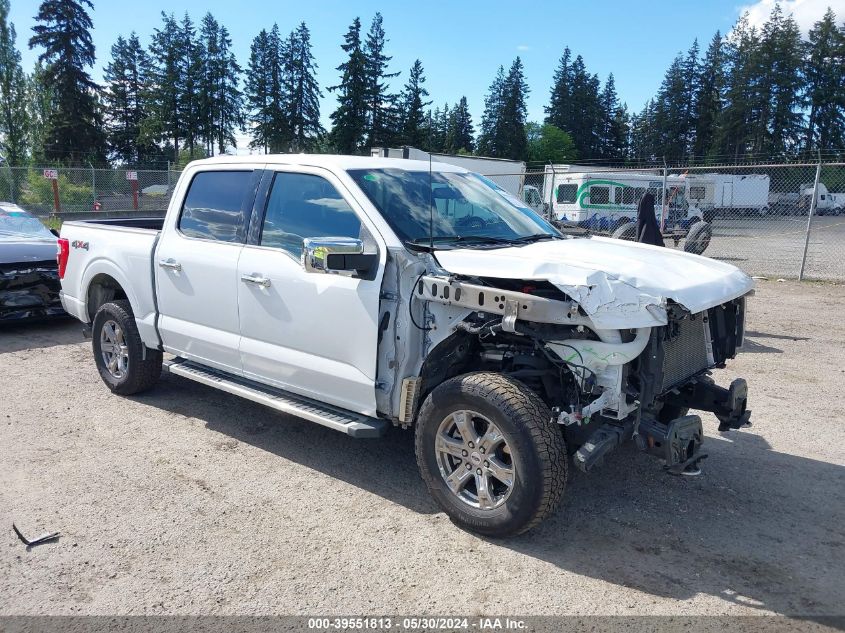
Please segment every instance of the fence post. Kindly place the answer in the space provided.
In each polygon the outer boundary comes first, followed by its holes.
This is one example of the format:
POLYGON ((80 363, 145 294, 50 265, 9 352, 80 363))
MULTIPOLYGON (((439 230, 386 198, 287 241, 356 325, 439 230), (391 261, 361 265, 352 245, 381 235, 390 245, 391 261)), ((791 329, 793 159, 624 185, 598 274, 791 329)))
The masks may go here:
POLYGON ((812 219, 815 211, 818 197, 818 192, 820 177, 821 161, 818 162, 816 171, 812 195, 812 199, 808 213, 808 217, 805 234, 805 240, 798 280, 801 281, 803 280, 809 242, 812 219))
MULTIPOLYGON (((549 189, 548 196, 548 208, 546 213, 547 219, 551 224, 555 220, 553 211, 555 174, 554 164, 550 160, 549 167, 551 176, 548 188, 549 189)), ((544 182, 546 179, 546 174, 549 172, 544 172, 544 182)))
POLYGON ((169 193, 171 185, 170 173, 171 167, 171 163, 168 159, 167 164, 167 187, 169 193))
POLYGON ((93 165, 89 160, 89 166, 91 167, 92 183, 92 209, 94 209, 96 204, 97 199, 96 188, 96 183, 95 170, 93 165))

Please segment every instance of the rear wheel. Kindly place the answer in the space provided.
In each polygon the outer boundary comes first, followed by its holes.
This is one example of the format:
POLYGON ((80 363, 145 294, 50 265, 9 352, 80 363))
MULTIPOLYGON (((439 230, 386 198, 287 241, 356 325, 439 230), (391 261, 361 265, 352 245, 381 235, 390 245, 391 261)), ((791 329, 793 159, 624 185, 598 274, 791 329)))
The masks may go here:
POLYGON ((97 368, 105 384, 115 393, 122 395, 129 395, 141 392, 153 386, 160 378, 162 363, 162 352, 145 347, 140 337, 129 302, 124 299, 103 304, 98 310, 95 316, 92 329, 92 344, 97 368))
POLYGON ((494 373, 474 373, 453 378, 436 387, 421 406, 416 425, 416 456, 421 475, 434 499, 456 524, 466 529, 489 536, 501 537, 519 534, 532 528, 553 512, 563 495, 567 471, 567 454, 561 431, 551 420, 551 412, 539 397, 522 383, 494 373))

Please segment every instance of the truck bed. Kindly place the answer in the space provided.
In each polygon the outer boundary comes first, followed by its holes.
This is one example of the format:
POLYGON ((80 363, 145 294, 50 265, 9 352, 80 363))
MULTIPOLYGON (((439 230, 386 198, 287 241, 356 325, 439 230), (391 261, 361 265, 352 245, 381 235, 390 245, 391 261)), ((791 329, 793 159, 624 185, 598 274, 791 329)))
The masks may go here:
POLYGON ((131 218, 109 218, 82 220, 72 220, 72 222, 77 223, 96 226, 101 225, 106 228, 115 227, 143 229, 159 231, 163 228, 164 217, 133 217, 131 218))

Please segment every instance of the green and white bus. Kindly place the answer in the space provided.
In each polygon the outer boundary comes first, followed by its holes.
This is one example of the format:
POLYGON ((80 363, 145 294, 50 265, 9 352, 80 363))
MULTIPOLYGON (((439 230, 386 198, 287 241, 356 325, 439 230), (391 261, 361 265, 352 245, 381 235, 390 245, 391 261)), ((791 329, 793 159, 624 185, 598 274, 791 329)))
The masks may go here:
POLYGON ((658 221, 664 225, 686 229, 689 225, 702 218, 701 211, 687 202, 685 177, 677 175, 669 176, 666 180, 667 215, 664 223, 662 216, 663 192, 664 180, 659 174, 620 172, 571 172, 557 173, 547 170, 544 189, 549 193, 549 186, 553 187, 551 195, 543 195, 547 200, 551 199, 550 216, 562 224, 579 226, 595 231, 613 232, 618 227, 628 222, 636 221, 638 203, 645 193, 651 193, 655 200, 655 211, 658 221))

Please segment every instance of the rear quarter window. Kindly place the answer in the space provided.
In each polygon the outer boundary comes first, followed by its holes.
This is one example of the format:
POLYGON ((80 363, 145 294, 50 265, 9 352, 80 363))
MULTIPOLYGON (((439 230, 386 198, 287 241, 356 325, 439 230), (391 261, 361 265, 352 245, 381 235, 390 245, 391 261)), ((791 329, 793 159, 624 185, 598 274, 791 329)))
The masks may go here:
POLYGON ((249 193, 254 192, 253 171, 208 171, 196 173, 191 182, 179 218, 178 228, 187 237, 227 242, 242 242, 250 206, 249 193))

